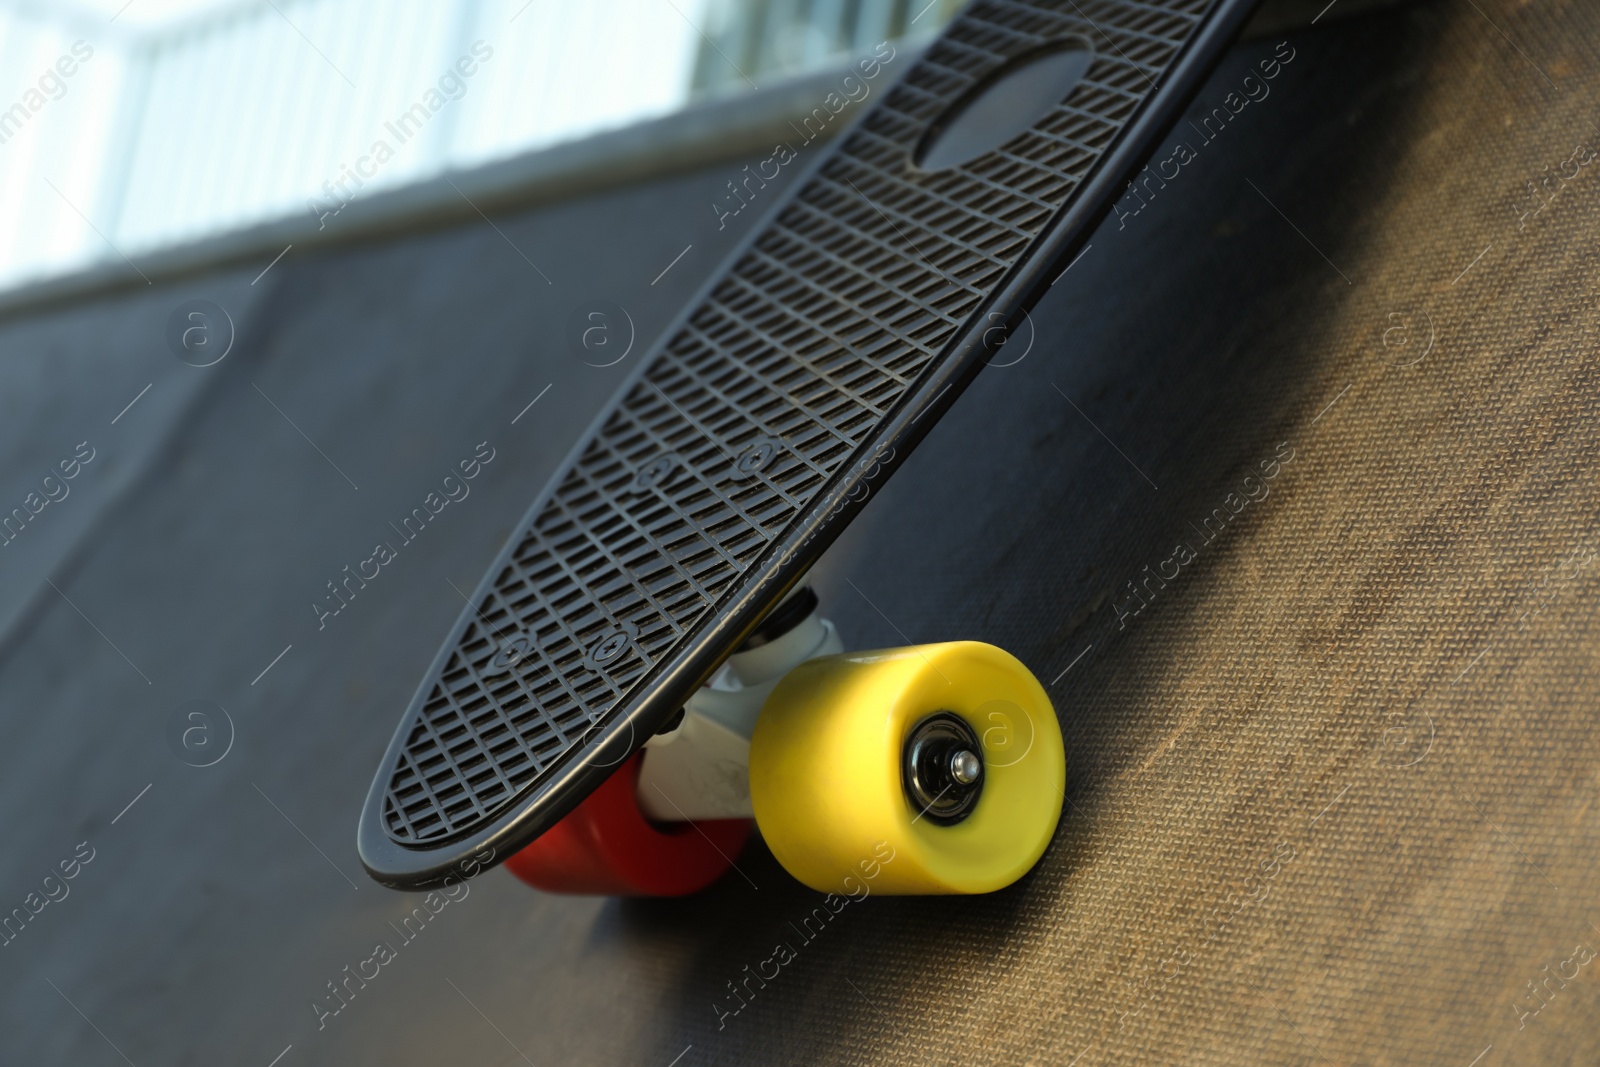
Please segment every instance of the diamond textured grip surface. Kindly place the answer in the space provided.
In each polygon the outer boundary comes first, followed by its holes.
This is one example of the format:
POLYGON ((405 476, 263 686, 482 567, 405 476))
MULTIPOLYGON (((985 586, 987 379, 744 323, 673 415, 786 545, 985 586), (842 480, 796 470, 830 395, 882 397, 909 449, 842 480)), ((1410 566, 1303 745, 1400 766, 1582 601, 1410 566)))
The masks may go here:
POLYGON ((958 18, 834 147, 676 327, 517 537, 403 727, 382 794, 380 822, 390 841, 413 848, 472 835, 526 796, 598 725, 620 712, 658 664, 718 607, 769 548, 798 522, 924 374, 948 359, 996 289, 1048 228, 1156 89, 1203 21, 1210 0, 1137 3, 1063 0, 1058 3, 979 2, 958 18), (1075 38, 1093 45, 1094 59, 1082 81, 1028 133, 967 164, 936 172, 918 171, 911 159, 930 123, 973 86, 1039 45, 1075 38))

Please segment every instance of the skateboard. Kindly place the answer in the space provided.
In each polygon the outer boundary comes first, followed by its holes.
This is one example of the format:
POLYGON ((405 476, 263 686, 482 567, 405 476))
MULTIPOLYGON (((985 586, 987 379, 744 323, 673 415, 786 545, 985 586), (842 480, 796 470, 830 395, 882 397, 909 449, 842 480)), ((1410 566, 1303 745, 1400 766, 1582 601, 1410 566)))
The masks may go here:
POLYGON ((358 825, 358 853, 373 879, 399 889, 425 889, 502 862, 527 883, 555 892, 675 896, 700 890, 727 872, 754 826, 780 863, 800 881, 822 892, 851 892, 852 882, 889 894, 984 893, 1012 884, 1041 857, 1061 817, 1066 769, 1058 716, 1040 682, 1007 651, 972 640, 849 653, 806 580, 809 569, 1005 341, 1008 331, 1078 254, 1249 14, 1254 0, 977 0, 799 176, 633 373, 533 505, 480 584, 413 698, 375 775, 358 825))

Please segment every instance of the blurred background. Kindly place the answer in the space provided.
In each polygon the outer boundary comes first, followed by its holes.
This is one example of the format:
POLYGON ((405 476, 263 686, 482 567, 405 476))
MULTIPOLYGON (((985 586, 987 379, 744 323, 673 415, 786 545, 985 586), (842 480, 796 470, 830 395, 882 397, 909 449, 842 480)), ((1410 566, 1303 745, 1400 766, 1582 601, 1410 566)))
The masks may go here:
POLYGON ((674 111, 700 99, 743 92, 832 65, 883 40, 934 34, 960 0, 139 0, 0 0, 0 69, 10 75, 0 109, 0 200, 15 209, 0 213, 0 288, 125 256, 130 265, 150 251, 298 212, 319 218, 314 202, 336 209, 344 200, 674 111), (353 170, 381 139, 393 157, 353 170), (432 90, 427 120, 400 122, 432 90), (464 56, 472 75, 455 69, 464 56))

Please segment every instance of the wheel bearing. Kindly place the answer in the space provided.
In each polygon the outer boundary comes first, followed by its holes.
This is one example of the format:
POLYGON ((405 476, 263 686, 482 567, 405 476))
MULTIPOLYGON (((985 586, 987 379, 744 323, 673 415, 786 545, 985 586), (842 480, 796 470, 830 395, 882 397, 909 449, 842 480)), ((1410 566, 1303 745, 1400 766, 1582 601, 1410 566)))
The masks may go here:
POLYGON ((910 732, 904 745, 902 759, 902 784, 908 800, 919 813, 937 825, 956 825, 972 813, 982 792, 985 774, 980 740, 971 725, 953 713, 941 711, 922 719, 910 732))

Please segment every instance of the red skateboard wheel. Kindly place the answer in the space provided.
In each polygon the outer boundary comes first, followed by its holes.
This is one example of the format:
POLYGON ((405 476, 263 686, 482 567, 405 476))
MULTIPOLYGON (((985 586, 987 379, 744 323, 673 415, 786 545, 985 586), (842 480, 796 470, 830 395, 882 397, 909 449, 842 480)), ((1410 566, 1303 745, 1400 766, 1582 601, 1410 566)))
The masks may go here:
POLYGON ((729 868, 749 835, 752 820, 738 819, 662 824, 650 821, 638 807, 636 785, 644 753, 640 751, 628 759, 616 772, 559 822, 505 862, 507 867, 521 880, 543 891, 571 894, 680 897, 710 885, 729 868))

